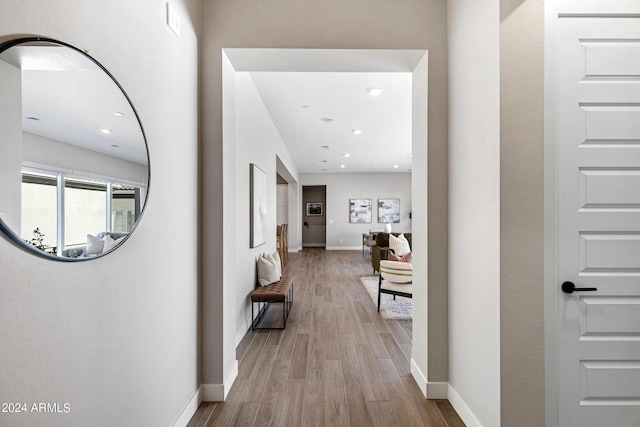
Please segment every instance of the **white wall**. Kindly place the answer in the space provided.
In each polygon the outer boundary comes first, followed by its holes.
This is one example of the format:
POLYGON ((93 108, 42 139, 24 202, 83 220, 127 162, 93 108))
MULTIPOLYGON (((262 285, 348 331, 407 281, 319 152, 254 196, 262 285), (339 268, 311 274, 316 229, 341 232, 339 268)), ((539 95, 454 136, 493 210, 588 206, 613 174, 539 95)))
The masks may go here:
POLYGON ((35 34, 56 38, 88 51, 120 81, 137 109, 148 138, 151 158, 151 187, 145 215, 130 239, 113 253, 101 259, 78 263, 59 263, 39 258, 17 248, 5 238, 0 237, 0 402, 70 403, 69 414, 0 414, 0 424, 15 426, 171 426, 198 391, 198 287, 197 254, 198 46, 200 0, 174 0, 170 2, 181 16, 181 38, 177 38, 166 24, 165 2, 116 0, 105 3, 70 0, 49 3, 36 0, 3 0, 0 4, 0 40, 15 34, 35 34))
POLYGON ((288 204, 289 184, 278 184, 276 192, 276 202, 277 207, 276 218, 276 224, 281 225, 279 224, 287 223, 288 219, 288 204))
POLYGON ((467 425, 500 426, 500 121, 500 69, 499 42, 500 4, 498 0, 453 0, 448 2, 449 39, 449 207, 450 211, 449 224, 449 399, 467 425))
MULTIPOLYGON (((384 230, 386 224, 377 222, 377 201, 381 198, 400 198, 401 223, 391 225, 394 232, 411 232, 411 220, 407 217, 411 207, 411 174, 407 173, 391 174, 363 174, 346 173, 342 174, 300 174, 301 186, 326 185, 326 204, 325 208, 326 222, 326 250, 362 250, 362 233, 366 233, 370 230, 384 230), (372 199, 372 223, 350 224, 349 219, 349 201, 353 198, 372 199)), ((302 206, 298 207, 302 211, 302 206)))
POLYGON ((0 155, 0 218, 10 227, 19 232, 21 225, 20 217, 21 195, 22 131, 22 105, 21 74, 20 70, 7 63, 0 61, 0 113, 0 132, 2 144, 2 155, 0 155))
POLYGON ((257 282, 256 261, 260 254, 275 252, 276 246, 277 209, 276 195, 277 181, 276 170, 278 157, 294 179, 298 181, 298 173, 290 158, 285 146, 248 72, 235 72, 235 179, 227 183, 233 187, 233 194, 237 196, 235 200, 235 216, 236 226, 234 231, 225 242, 225 251, 235 247, 234 288, 236 292, 235 333, 235 346, 239 343, 251 325, 251 307, 249 295, 254 289, 257 282), (250 181, 249 166, 253 162, 265 172, 267 179, 267 239, 266 244, 250 249, 250 216, 249 201, 250 181))
MULTIPOLYGON (((87 173, 122 180, 118 182, 147 184, 148 174, 147 165, 136 163, 98 152, 81 148, 70 144, 27 132, 23 132, 23 161, 43 166, 52 166, 73 171, 79 174, 87 173)), ((140 143, 143 144, 142 136, 140 143)))

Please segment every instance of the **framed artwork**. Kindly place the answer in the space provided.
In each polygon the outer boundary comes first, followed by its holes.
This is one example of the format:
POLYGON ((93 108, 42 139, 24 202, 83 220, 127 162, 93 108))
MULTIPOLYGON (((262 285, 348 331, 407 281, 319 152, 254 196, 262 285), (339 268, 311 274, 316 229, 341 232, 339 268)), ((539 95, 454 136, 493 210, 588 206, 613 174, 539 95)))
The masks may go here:
POLYGON ((350 223, 372 223, 372 199, 350 199, 349 203, 350 207, 350 223))
POLYGON ((378 199, 378 223, 400 223, 400 199, 378 199))
POLYGON ((321 202, 308 202, 310 203, 306 203, 306 216, 322 216, 323 214, 323 203, 321 202))
POLYGON ((254 248, 266 243, 267 229, 266 219, 267 209, 266 203, 267 199, 266 176, 265 172, 256 165, 252 163, 250 166, 250 247, 254 248))

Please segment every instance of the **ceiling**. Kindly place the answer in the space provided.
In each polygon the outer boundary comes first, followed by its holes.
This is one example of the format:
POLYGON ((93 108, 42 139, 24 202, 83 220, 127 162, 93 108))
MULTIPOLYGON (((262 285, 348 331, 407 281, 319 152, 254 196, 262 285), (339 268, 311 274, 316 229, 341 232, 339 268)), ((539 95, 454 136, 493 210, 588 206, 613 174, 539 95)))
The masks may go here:
POLYGON ((411 171, 411 73, 291 72, 252 72, 251 76, 277 129, 300 173, 331 172, 355 173, 376 172, 380 173, 407 172, 411 171), (382 88, 382 93, 377 96, 370 95, 366 90, 373 87, 382 88))
MULTIPOLYGON (((248 72, 293 160, 299 173, 407 173, 411 171, 411 115, 412 71, 425 54, 419 50, 266 49, 225 49, 225 53, 237 72, 248 72), (373 87, 383 89, 379 96, 371 96, 366 90, 373 87)), ((90 61, 75 52, 59 47, 31 47, 15 48, 13 57, 4 56, 4 60, 23 68, 25 130, 141 163, 146 163, 146 152, 136 118, 127 101, 109 78, 90 61), (101 134, 100 128, 113 130, 110 134, 101 134), (113 116, 115 112, 125 112, 124 117, 113 116), (35 117, 41 120, 27 120, 26 117, 35 117)))
POLYGON ((0 60, 21 69, 23 126, 25 131, 86 149, 146 165, 148 161, 144 138, 137 118, 124 94, 107 74, 88 58, 78 52, 66 47, 47 44, 36 45, 14 46, 2 53, 0 60))
POLYGON ((412 71, 425 52, 414 50, 324 50, 302 49, 227 49, 225 51, 236 71, 248 71, 266 107, 297 168, 299 173, 409 173, 411 169, 411 145, 412 71), (369 94, 368 88, 382 88, 382 93, 376 97, 369 94), (353 130, 361 130, 358 135, 353 130))

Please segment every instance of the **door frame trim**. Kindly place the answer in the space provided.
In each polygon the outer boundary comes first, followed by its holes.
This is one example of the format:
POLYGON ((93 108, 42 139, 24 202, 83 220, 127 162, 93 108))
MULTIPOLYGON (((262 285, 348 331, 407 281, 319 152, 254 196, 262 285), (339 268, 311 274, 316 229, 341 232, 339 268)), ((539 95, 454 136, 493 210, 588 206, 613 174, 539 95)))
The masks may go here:
POLYGON ((545 62, 544 141, 544 334, 545 356, 545 427, 558 427, 559 386, 558 382, 559 362, 558 306, 559 302, 558 251, 559 238, 558 215, 558 170, 559 166, 557 117, 558 109, 557 105, 556 40, 558 20, 558 0, 546 0, 545 5, 545 62))

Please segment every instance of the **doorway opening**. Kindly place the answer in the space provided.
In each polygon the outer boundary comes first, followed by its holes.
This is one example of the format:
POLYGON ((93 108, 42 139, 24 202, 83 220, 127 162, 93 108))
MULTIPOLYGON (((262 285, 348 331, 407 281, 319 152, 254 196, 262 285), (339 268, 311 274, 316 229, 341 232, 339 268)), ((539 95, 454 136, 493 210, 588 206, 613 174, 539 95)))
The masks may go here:
POLYGON ((326 203, 326 185, 316 185, 312 186, 303 186, 302 206, 303 210, 302 214, 303 218, 302 243, 302 247, 319 247, 326 248, 326 217, 325 213, 326 203))
MULTIPOLYGON (((424 50, 260 49, 224 49, 223 103, 228 124, 224 126, 223 149, 224 163, 238 177, 235 181, 224 179, 223 186, 230 200, 225 203, 225 217, 233 224, 236 220, 237 181, 244 177, 238 167, 261 155, 264 160, 273 154, 289 166, 294 179, 289 181, 289 247, 294 251, 303 247, 304 220, 312 227, 306 214, 307 202, 303 200, 303 183, 319 185, 324 177, 332 174, 338 185, 325 188, 325 197, 333 203, 327 217, 327 206, 323 204, 325 247, 332 246, 333 239, 353 243, 340 249, 362 250, 362 233, 376 226, 377 212, 372 209, 371 219, 365 223, 350 223, 349 200, 353 198, 371 199, 375 204, 381 198, 390 198, 398 187, 387 180, 375 186, 375 191, 368 191, 364 185, 347 190, 334 201, 332 192, 334 188, 345 188, 343 177, 335 178, 344 168, 353 176, 371 174, 388 174, 396 172, 404 161, 411 162, 411 229, 413 240, 414 279, 425 285, 415 289, 413 296, 413 325, 421 325, 412 338, 411 372, 423 394, 432 398, 446 398, 446 383, 440 382, 446 375, 446 367, 447 353, 446 322, 438 322, 447 315, 433 309, 428 317, 429 294, 428 221, 430 211, 427 206, 428 126, 428 53, 424 50), (325 112, 320 103, 311 104, 303 100, 295 100, 279 109, 273 108, 269 100, 281 100, 301 75, 310 73, 333 78, 337 74, 359 74, 363 77, 399 73, 410 73, 410 109, 405 113, 411 116, 409 141, 406 151, 397 149, 398 134, 388 134, 389 126, 378 132, 365 131, 359 136, 360 120, 342 121, 325 112), (372 164, 369 154, 385 152, 385 164, 399 153, 405 160, 399 159, 384 172, 367 170, 372 164), (342 133, 349 141, 348 151, 339 145, 338 137, 328 137, 319 142, 312 137, 329 128, 342 133), (296 115, 309 116, 313 119, 309 126, 288 126, 299 122, 293 119, 296 115), (279 86, 266 81, 273 76, 285 82, 279 86), (266 143, 266 138, 277 134, 280 141, 266 143), (301 153, 302 167, 294 162, 297 152, 301 153), (384 139, 378 146, 371 141, 382 134, 384 139), (312 142, 303 152, 295 144, 307 143, 312 142), (304 167, 309 158, 316 158, 314 162, 304 167), (429 376, 440 381, 429 384, 429 376), (254 121, 257 114, 265 120, 254 121), (357 155, 356 149, 362 150, 364 155, 357 155), (237 108, 239 102, 246 108, 237 108), (355 146, 359 138, 362 145, 355 146)), ((236 337, 244 336, 243 323, 248 309, 237 304, 237 322, 229 327, 236 329, 236 337)), ((238 246, 235 256, 252 258, 255 254, 238 246)), ((374 96, 363 88, 356 92, 362 97, 374 96)), ((276 226, 275 209, 268 221, 276 226)), ((394 92, 386 90, 380 101, 394 92)), ((230 238, 225 244, 237 248, 230 238)), ((338 96, 329 99, 334 105, 338 96)), ((433 283, 438 289, 445 284, 433 283)), ((225 282, 225 289, 234 286, 225 282)), ((275 169, 281 173, 278 162, 275 169)), ((351 109, 359 113, 363 109, 351 109)), ((377 121, 387 123, 384 118, 377 121)))

